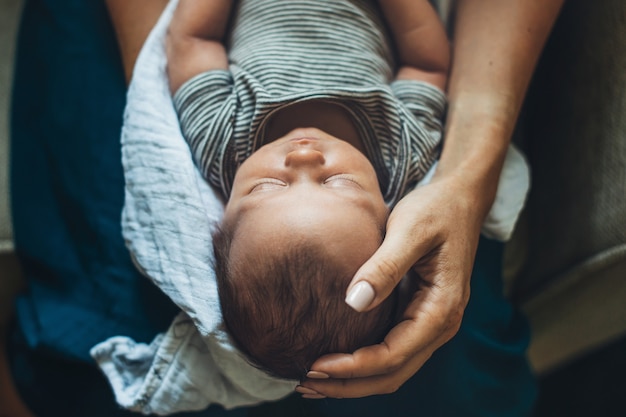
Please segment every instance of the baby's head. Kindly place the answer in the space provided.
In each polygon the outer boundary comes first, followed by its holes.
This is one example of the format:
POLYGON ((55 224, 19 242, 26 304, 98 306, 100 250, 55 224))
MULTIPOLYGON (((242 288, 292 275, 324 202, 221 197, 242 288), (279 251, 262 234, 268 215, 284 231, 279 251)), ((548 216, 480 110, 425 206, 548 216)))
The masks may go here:
POLYGON ((315 360, 325 353, 350 352, 362 346, 379 342, 389 329, 395 305, 393 296, 372 312, 358 314, 344 303, 347 286, 358 269, 374 252, 382 241, 388 211, 381 194, 374 168, 364 155, 349 144, 315 129, 299 129, 257 150, 238 170, 222 224, 214 236, 219 291, 225 322, 235 341, 256 365, 277 376, 300 380, 315 360))

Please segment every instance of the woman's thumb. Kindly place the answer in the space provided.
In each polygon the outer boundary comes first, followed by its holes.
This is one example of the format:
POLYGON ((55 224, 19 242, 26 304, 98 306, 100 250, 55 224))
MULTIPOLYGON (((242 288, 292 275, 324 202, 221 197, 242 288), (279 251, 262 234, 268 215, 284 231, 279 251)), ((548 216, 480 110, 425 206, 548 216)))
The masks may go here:
POLYGON ((362 267, 358 270, 348 288, 345 301, 350 307, 359 312, 370 310, 380 304, 392 291, 420 256, 408 248, 405 241, 399 246, 394 245, 388 240, 388 236, 382 245, 362 267))

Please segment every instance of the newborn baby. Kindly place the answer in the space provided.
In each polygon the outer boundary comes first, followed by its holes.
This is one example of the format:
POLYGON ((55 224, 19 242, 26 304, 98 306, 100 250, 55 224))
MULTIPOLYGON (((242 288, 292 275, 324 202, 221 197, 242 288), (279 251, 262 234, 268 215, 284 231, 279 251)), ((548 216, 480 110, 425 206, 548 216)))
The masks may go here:
POLYGON ((445 102, 444 94, 449 58, 447 39, 436 14, 426 0, 345 1, 241 0, 234 9, 228 0, 203 1, 180 0, 168 33, 168 75, 183 134, 204 177, 227 198, 224 217, 213 236, 219 291, 224 320, 237 345, 255 365, 276 376, 301 380, 317 357, 330 352, 351 352, 360 347, 381 341, 393 322, 395 306, 394 296, 369 313, 357 313, 346 304, 343 296, 354 274, 381 244, 389 208, 421 180, 437 157, 445 102))
POLYGON ((379 308, 364 314, 357 313, 344 303, 343 296, 349 282, 358 269, 373 253, 382 241, 387 213, 374 168, 363 154, 347 142, 313 128, 296 130, 262 147, 248 158, 237 171, 223 221, 214 235, 217 273, 222 309, 228 328, 239 345, 255 362, 277 375, 289 378, 301 378, 319 354, 331 352, 350 352, 361 346, 379 342, 390 326, 393 312, 393 296, 379 308))

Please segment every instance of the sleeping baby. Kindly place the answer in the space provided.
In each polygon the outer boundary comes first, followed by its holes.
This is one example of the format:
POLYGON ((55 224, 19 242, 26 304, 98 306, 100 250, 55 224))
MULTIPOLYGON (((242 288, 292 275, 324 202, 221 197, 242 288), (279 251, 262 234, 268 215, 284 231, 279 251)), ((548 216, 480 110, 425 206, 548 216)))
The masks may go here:
POLYGON ((316 1, 270 0, 213 1, 180 0, 167 35, 168 72, 170 87, 182 130, 199 170, 210 184, 221 191, 227 203, 222 221, 215 228, 213 238, 220 303, 228 331, 252 364, 278 377, 302 380, 316 358, 330 352, 351 352, 362 346, 380 342, 394 322, 397 299, 393 295, 373 311, 358 314, 343 297, 354 274, 382 243, 389 209, 424 177, 438 156, 449 58, 449 44, 439 19, 427 0, 330 0, 316 1))

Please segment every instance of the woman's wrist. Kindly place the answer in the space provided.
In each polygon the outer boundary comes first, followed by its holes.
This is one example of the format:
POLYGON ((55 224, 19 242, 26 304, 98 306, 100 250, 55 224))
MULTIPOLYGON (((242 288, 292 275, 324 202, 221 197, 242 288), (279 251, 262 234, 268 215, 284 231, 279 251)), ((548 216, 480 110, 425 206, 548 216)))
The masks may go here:
POLYGON ((453 66, 449 81, 449 104, 444 145, 437 173, 440 179, 448 178, 455 187, 460 184, 466 195, 472 193, 478 214, 485 217, 493 203, 505 155, 534 66, 563 0, 550 0, 542 2, 485 0, 480 2, 469 0, 458 0, 454 31, 453 66))
POLYGON ((444 147, 434 179, 436 181, 445 179, 464 197, 471 202, 472 209, 481 220, 487 215, 494 201, 500 174, 509 143, 515 117, 511 115, 506 115, 502 110, 504 106, 497 106, 498 112, 487 111, 488 105, 471 107, 455 102, 449 109, 444 147))
POLYGON ((492 182, 487 179, 478 177, 472 178, 465 172, 458 170, 440 172, 438 166, 437 171, 431 183, 432 185, 439 183, 447 191, 447 195, 454 199, 456 209, 464 213, 456 213, 464 218, 473 219, 473 223, 479 228, 483 223, 493 204, 495 197, 495 192, 497 185, 494 187, 492 182))

